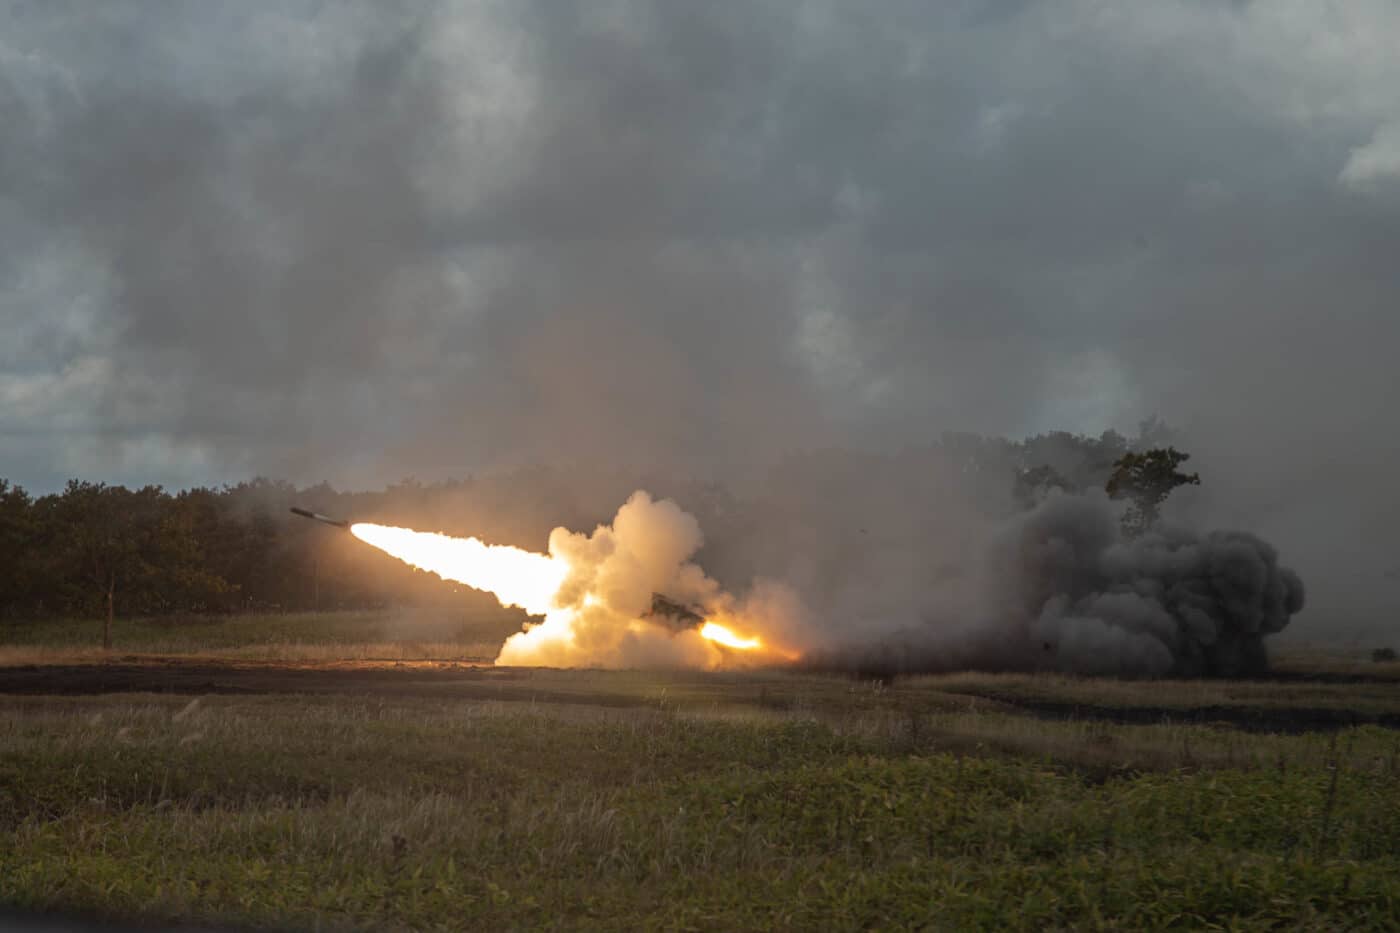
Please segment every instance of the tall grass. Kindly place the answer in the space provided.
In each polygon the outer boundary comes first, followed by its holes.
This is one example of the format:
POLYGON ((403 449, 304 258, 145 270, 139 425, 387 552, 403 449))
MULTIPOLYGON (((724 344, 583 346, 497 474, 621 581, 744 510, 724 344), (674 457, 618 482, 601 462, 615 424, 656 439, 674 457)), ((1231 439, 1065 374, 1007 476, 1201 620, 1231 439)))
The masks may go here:
POLYGON ((1144 708, 1187 711, 1205 708, 1279 710, 1307 708, 1347 710, 1359 713, 1400 711, 1400 689, 1385 677, 1357 682, 1240 680, 1129 680, 1049 674, 995 674, 971 672, 910 679, 906 686, 1017 703, 1049 703, 1095 707, 1144 708))
POLYGON ((571 703, 392 701, 372 697, 40 698, 0 700, 0 901, 24 907, 93 910, 112 917, 299 927, 789 929, 1118 927, 1389 928, 1400 896, 1400 785, 1394 732, 1369 728, 1322 736, 1239 735, 1206 727, 1044 723, 996 712, 909 711, 860 705, 778 709, 739 677, 725 682, 743 701, 722 705, 684 694, 625 709, 571 703))
MULTIPOLYGON (((468 613, 461 611, 409 609, 401 610, 120 619, 113 626, 113 650, 120 653, 221 656, 225 657, 297 660, 376 657, 390 659, 441 657, 494 657, 507 635, 520 630, 524 615, 506 610, 468 613)), ((28 659, 75 660, 91 659, 102 643, 100 620, 61 619, 0 623, 0 663, 34 663, 28 659)))

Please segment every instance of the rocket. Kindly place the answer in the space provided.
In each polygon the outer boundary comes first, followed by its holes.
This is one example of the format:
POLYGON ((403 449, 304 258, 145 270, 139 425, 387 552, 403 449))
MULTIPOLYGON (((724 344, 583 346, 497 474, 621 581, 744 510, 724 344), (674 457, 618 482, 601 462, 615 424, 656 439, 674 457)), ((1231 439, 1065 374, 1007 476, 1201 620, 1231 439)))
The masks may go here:
POLYGON ((305 509, 297 507, 293 507, 289 510, 294 514, 330 525, 339 528, 348 530, 350 525, 349 520, 337 520, 327 516, 305 509))

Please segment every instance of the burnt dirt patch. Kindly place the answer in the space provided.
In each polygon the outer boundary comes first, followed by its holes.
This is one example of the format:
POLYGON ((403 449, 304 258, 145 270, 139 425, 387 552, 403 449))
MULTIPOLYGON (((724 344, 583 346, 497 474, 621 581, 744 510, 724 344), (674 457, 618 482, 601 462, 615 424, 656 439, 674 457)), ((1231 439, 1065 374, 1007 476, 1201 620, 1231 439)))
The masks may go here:
POLYGON ((574 703, 616 707, 654 705, 654 701, 644 695, 610 691, 603 685, 586 690, 562 689, 545 681, 532 683, 534 669, 498 668, 487 662, 452 661, 221 662, 190 659, 142 659, 90 664, 28 665, 0 668, 0 694, 63 696, 129 693, 160 693, 194 695, 241 695, 276 694, 337 695, 574 703))
MULTIPOLYGON (((0 694, 19 696, 70 696, 131 693, 202 695, 291 694, 517 701, 615 707, 650 707, 679 700, 784 710, 795 704, 788 684, 757 679, 745 689, 735 689, 734 675, 691 673, 641 680, 625 672, 562 671, 553 669, 496 667, 485 661, 242 661, 144 656, 119 656, 110 661, 94 663, 38 664, 0 667, 0 694)), ((937 695, 945 707, 992 708, 1048 720, 1093 721, 1135 725, 1174 724, 1211 725, 1251 732, 1296 734, 1339 730, 1365 724, 1400 730, 1400 712, 1383 709, 1350 709, 1342 705, 1311 705, 1304 696, 1295 703, 1181 703, 1086 702, 1080 698, 1027 695, 1009 690, 962 688, 937 695)), ((846 692, 836 677, 826 689, 846 692)), ((893 707, 904 702, 892 694, 886 698, 893 707)))

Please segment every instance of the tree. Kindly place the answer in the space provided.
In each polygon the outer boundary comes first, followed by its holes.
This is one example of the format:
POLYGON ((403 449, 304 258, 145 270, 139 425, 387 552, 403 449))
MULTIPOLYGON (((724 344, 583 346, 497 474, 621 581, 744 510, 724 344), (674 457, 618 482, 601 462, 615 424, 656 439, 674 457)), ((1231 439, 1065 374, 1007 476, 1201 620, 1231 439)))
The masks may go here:
POLYGON ((157 485, 135 490, 72 480, 54 503, 49 533, 65 579, 81 588, 73 600, 89 610, 101 607, 104 616, 103 649, 111 649, 111 632, 119 591, 130 611, 168 612, 176 601, 187 601, 192 592, 221 588, 223 581, 203 569, 202 556, 187 517, 179 515, 172 507, 173 500, 157 485))
POLYGON ((1122 519, 1125 532, 1131 536, 1137 536, 1152 527, 1159 518, 1161 505, 1174 489, 1183 485, 1200 485, 1199 475, 1195 473, 1187 474, 1177 469, 1191 456, 1168 446, 1137 452, 1129 451, 1116 461, 1105 488, 1111 499, 1128 498, 1131 502, 1122 519))
POLYGON ((103 634, 103 649, 111 648, 111 628, 118 578, 124 582, 141 569, 140 548, 136 538, 134 516, 126 500, 130 493, 124 488, 72 480, 55 502, 49 530, 66 580, 89 594, 97 594, 96 601, 80 593, 73 596, 91 609, 105 600, 106 613, 103 634))
POLYGON ((35 522, 31 499, 22 487, 10 484, 7 479, 0 479, 0 617, 4 617, 24 602, 36 587, 34 553, 35 522))

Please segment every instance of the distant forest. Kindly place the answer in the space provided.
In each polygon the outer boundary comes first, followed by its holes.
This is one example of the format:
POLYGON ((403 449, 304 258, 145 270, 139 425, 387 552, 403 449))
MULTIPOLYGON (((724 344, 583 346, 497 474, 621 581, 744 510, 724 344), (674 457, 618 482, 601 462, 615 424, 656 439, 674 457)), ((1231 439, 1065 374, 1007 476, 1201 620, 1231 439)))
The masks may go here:
MULTIPOLYGON (((721 485, 693 480, 543 468, 426 485, 410 479, 375 492, 341 492, 325 484, 302 488, 265 478, 230 486, 170 492, 154 485, 135 489, 74 480, 61 492, 36 497, 0 478, 0 620, 60 616, 122 616, 382 608, 389 605, 444 605, 480 601, 485 596, 409 568, 333 528, 288 514, 293 504, 341 518, 401 525, 543 550, 549 530, 557 525, 586 530, 608 519, 638 485, 674 499, 699 518, 704 529, 742 537, 745 526, 765 522, 765 496, 740 503, 721 485)), ((1094 437, 1055 432, 1017 441, 966 434, 947 434, 927 448, 886 456, 837 451, 806 453, 775 465, 768 483, 791 503, 839 491, 843 477, 868 473, 874 482, 896 483, 911 471, 949 473, 986 513, 1025 506, 1049 486, 1076 489, 1103 485, 1124 452, 1158 446, 1170 440, 1169 429, 1153 418, 1132 441, 1113 431, 1094 437)))

